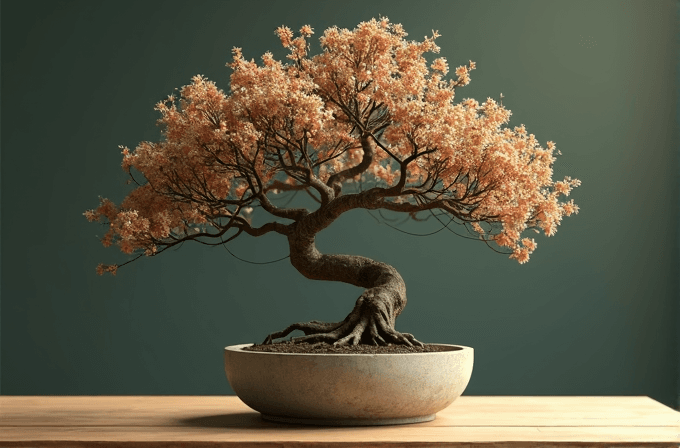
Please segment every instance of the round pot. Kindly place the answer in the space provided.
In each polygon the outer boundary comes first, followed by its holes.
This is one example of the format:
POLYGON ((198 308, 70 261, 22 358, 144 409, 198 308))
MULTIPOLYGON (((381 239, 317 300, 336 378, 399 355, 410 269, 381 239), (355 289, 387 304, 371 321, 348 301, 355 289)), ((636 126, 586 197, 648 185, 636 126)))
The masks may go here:
POLYGON ((264 419, 281 422, 339 426, 344 425, 383 425, 413 423, 433 420, 437 412, 447 407, 462 394, 470 379, 473 366, 473 348, 456 345, 435 344, 451 348, 447 351, 400 354, 316 354, 257 352, 241 350, 253 344, 226 346, 224 356, 226 377, 237 396, 248 406, 261 413, 264 419))

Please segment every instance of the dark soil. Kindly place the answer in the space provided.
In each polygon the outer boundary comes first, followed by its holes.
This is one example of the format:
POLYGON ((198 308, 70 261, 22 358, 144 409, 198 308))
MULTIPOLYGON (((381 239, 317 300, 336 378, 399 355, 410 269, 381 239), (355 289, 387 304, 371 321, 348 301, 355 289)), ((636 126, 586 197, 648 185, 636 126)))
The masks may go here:
POLYGON ((424 347, 397 345, 380 346, 359 344, 360 345, 334 346, 324 342, 311 344, 305 342, 296 344, 289 341, 280 342, 266 345, 256 344, 252 346, 241 348, 245 351, 253 351, 287 353, 351 354, 399 354, 450 351, 452 347, 448 347, 432 344, 424 344, 424 347))

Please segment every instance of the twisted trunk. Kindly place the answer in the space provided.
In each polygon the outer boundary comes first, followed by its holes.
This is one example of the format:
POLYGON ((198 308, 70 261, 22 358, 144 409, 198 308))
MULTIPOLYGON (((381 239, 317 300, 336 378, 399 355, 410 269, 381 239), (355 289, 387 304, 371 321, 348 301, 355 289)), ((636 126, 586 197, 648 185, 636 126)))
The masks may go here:
POLYGON ((381 189, 374 189, 358 194, 342 195, 342 181, 366 170, 373 159, 373 149, 367 134, 363 134, 361 141, 364 152, 361 164, 332 176, 327 182, 334 194, 329 202, 324 202, 321 207, 312 213, 302 216, 288 227, 286 234, 289 242, 291 264, 303 275, 309 279, 339 281, 365 288, 351 312, 342 322, 328 323, 317 321, 293 324, 281 331, 271 334, 265 339, 264 344, 270 344, 275 339, 284 337, 294 330, 302 330, 306 336, 292 339, 293 342, 327 342, 335 345, 362 344, 386 345, 395 344, 424 346, 410 334, 397 332, 394 327, 396 319, 407 303, 405 283, 394 267, 362 256, 320 254, 315 245, 315 235, 327 227, 344 212, 357 208, 372 209, 381 207, 381 189))
POLYGON ((392 344, 423 345, 410 334, 397 332, 394 328, 396 319, 407 303, 405 283, 395 268, 387 264, 375 261, 365 257, 349 255, 331 255, 319 253, 315 245, 315 235, 304 231, 302 225, 288 235, 291 263, 301 274, 310 279, 339 281, 366 288, 356 302, 354 309, 342 322, 328 323, 316 321, 292 324, 283 331, 271 334, 265 339, 264 344, 272 343, 274 339, 283 337, 295 330, 302 330, 307 336, 291 339, 295 342, 327 342, 337 345, 360 344, 387 345, 392 344))

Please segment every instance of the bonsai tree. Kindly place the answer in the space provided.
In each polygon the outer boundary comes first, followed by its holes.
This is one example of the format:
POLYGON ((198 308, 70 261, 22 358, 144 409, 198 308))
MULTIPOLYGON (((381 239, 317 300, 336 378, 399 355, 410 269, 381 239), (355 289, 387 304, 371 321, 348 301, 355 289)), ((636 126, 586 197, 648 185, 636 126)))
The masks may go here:
MULTIPOLYGON (((338 281, 365 288, 349 315, 341 322, 299 322, 266 337, 265 345, 298 329, 305 333, 292 342, 325 342, 337 345, 378 344, 424 345, 410 334, 395 331, 395 320, 407 303, 405 283, 395 267, 358 255, 321 254, 315 246, 315 236, 344 213, 354 209, 389 210, 419 221, 423 213, 444 214, 480 239, 506 249, 512 259, 525 264, 536 247, 535 240, 521 235, 530 229, 552 237, 563 217, 579 211, 573 201, 559 202, 581 183, 577 179, 551 180, 556 145, 549 141, 545 150, 524 127, 503 128, 512 113, 489 97, 482 105, 472 98, 454 104, 455 88, 468 85, 475 62, 456 68, 457 79, 445 79, 449 69, 445 57, 436 58, 429 66, 423 54, 439 52, 436 33, 420 42, 407 40, 402 26, 382 18, 361 23, 353 30, 328 28, 320 39, 322 53, 310 57, 307 39, 314 33, 310 26, 303 26, 296 38, 287 26, 276 30, 290 62, 284 63, 265 52, 261 64, 244 59, 240 48, 234 48, 229 95, 199 74, 180 90, 180 98, 170 96, 157 104, 163 141, 140 143, 133 152, 122 146, 122 166, 137 186, 119 206, 104 198, 97 209, 85 212, 87 219, 109 225, 102 245, 116 244, 127 254, 155 256, 188 240, 210 245, 224 244, 244 234, 257 237, 273 232, 288 238, 290 263, 308 279, 338 281), (289 191, 304 191, 316 200, 312 208, 277 206, 277 194, 289 191), (145 177, 143 182, 138 181, 131 168, 145 177), (257 214, 264 224, 254 225, 253 216, 257 214)), ((99 264, 97 272, 115 274, 118 266, 99 264)))

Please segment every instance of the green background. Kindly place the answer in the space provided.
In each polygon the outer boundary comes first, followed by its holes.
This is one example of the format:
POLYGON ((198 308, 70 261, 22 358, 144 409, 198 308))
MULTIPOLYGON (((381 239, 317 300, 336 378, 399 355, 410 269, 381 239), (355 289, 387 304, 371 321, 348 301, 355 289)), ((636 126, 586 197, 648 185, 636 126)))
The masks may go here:
MULTIPOLYGON (((118 146, 159 139, 154 104, 201 73, 228 91, 232 47, 239 46, 249 60, 271 49, 278 59, 285 55, 273 30, 284 23, 294 30, 310 23, 318 36, 330 25, 351 28, 380 14, 404 26, 410 38, 419 40, 437 30, 443 35, 437 41, 451 68, 476 61, 470 85, 457 90, 456 100, 505 96, 502 103, 513 112, 509 126, 524 124, 543 146, 551 139, 563 154, 555 164, 556 179, 568 174, 583 181, 572 195, 582 212, 564 220, 555 237, 535 236, 539 246, 529 263, 522 266, 476 241, 460 238, 446 229, 425 238, 398 233, 364 210, 347 213, 317 237, 321 252, 365 255, 394 265, 406 280, 409 301, 396 326, 423 341, 466 345, 475 348, 474 372, 466 395, 645 395, 676 408, 679 392, 679 243, 678 8, 678 1, 271 1, 2 1, 2 127, 1 393, 5 395, 138 394, 143 395, 232 394, 223 369, 223 346, 262 341, 267 334, 298 321, 344 319, 361 291, 352 285, 306 280, 286 260, 260 266, 239 261, 224 250, 195 244, 123 267, 116 277, 95 275, 96 264, 125 262, 127 256, 98 242, 106 228, 86 221, 81 213, 97 206, 99 194, 118 202, 129 192, 118 146)), ((287 256, 288 249, 281 235, 245 236, 229 246, 234 255, 262 263, 287 256)), ((430 221, 401 229, 425 234, 442 227, 430 221)))

